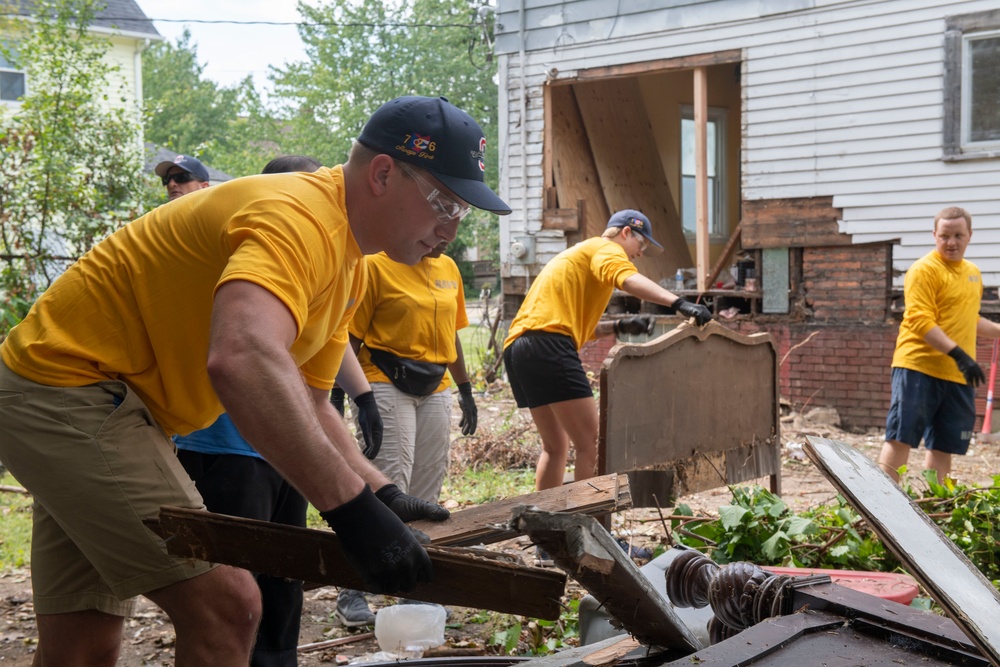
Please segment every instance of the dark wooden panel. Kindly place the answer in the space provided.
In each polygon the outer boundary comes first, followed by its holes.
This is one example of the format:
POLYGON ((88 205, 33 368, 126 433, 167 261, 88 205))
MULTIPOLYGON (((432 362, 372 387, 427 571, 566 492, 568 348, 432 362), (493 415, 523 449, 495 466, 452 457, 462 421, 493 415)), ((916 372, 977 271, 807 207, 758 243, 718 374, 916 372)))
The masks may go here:
POLYGON ((634 79, 622 78, 574 84, 573 88, 593 154, 605 200, 610 210, 639 209, 652 220, 654 236, 664 247, 662 254, 640 257, 635 263, 640 272, 656 281, 673 275, 678 267, 689 267, 693 264, 678 216, 676 203, 669 187, 638 82, 634 79))
MULTIPOLYGON (((164 507, 150 528, 166 539, 168 551, 174 555, 236 566, 256 572, 302 580, 313 583, 368 590, 359 574, 348 562, 334 532, 301 528, 186 509, 164 507)), ((406 596, 423 601, 472 607, 553 620, 558 618, 566 579, 564 573, 501 561, 470 549, 427 546, 434 568, 433 583, 419 585, 406 596)))
POLYGON ((913 500, 868 457, 845 443, 808 435, 805 449, 810 458, 859 513, 910 572, 995 665, 1000 665, 1000 594, 993 586, 913 500))
POLYGON ((852 236, 839 233, 837 221, 841 215, 841 210, 832 206, 832 197, 800 198, 744 201, 742 209, 742 245, 744 249, 835 246, 852 244, 852 236))
POLYGON ((616 344, 601 369, 601 414, 599 444, 599 470, 603 473, 649 468, 674 470, 676 496, 772 475, 772 490, 779 491, 780 451, 776 348, 769 334, 740 335, 713 321, 701 329, 687 323, 646 344, 616 344))

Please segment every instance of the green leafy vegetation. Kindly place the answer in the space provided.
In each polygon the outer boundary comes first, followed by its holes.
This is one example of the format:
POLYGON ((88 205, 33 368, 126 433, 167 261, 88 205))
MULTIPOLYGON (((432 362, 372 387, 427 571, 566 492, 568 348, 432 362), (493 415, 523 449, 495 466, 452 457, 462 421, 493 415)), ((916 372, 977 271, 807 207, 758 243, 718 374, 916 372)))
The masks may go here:
MULTIPOLYGON (((30 539, 32 523, 31 505, 32 501, 30 496, 16 492, 6 491, 0 493, 0 569, 5 570, 29 566, 30 558, 30 539)), ((0 484, 15 488, 18 484, 9 473, 4 473, 0 478, 0 484)))
MULTIPOLYGON (((760 487, 731 487, 732 503, 719 508, 719 518, 695 517, 688 506, 680 505, 670 519, 674 540, 701 550, 720 564, 741 560, 764 565, 879 571, 891 572, 900 568, 900 563, 841 496, 835 502, 812 508, 800 514, 793 513, 782 500, 760 487)), ((1000 543, 996 538, 995 518, 1000 511, 1000 475, 994 477, 990 487, 971 487, 948 480, 944 484, 938 483, 935 471, 924 471, 920 488, 904 481, 906 492, 994 585, 1000 588, 1000 543)))

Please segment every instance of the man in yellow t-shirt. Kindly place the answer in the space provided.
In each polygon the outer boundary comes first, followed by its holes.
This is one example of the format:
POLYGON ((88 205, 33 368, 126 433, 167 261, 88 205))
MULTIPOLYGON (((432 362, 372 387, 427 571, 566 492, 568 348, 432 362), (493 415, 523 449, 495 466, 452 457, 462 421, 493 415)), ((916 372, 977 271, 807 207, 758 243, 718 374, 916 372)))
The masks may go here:
POLYGON ((899 480, 898 469, 908 461, 910 450, 919 447, 922 439, 926 447, 925 468, 935 470, 941 482, 950 474, 952 454, 964 455, 968 448, 975 422, 975 387, 984 381, 984 374, 975 359, 977 334, 989 338, 1000 338, 1000 325, 979 316, 983 287, 979 267, 963 258, 972 236, 970 213, 959 207, 947 207, 935 217, 933 232, 936 248, 914 263, 907 272, 904 283, 905 308, 892 361, 891 403, 887 417, 885 442, 879 457, 879 466, 895 480, 899 480))
POLYGON ((686 317, 694 317, 699 326, 711 320, 711 313, 705 306, 688 302, 638 273, 632 261, 651 248, 663 249, 653 238, 649 218, 637 210, 627 209, 612 214, 603 236, 591 238, 567 249, 548 262, 533 283, 512 322, 504 347, 504 362, 518 407, 529 408, 543 444, 536 470, 536 488, 540 490, 562 485, 571 441, 576 451, 575 481, 594 476, 597 462, 598 410, 578 352, 588 339, 620 333, 651 333, 653 322, 649 316, 635 316, 604 322, 600 320, 616 287, 644 300, 671 307, 686 317))
MULTIPOLYGON (((413 267, 395 262, 384 253, 365 257, 369 284, 349 327, 350 339, 383 417, 383 441, 373 463, 406 493, 431 503, 437 503, 448 465, 452 396, 448 371, 457 386, 462 417, 460 426, 464 435, 474 435, 477 425, 477 411, 458 333, 469 324, 465 307, 463 283, 457 264, 443 253, 447 244, 443 242, 413 267)), ((343 588, 338 595, 336 615, 344 626, 359 626, 375 621, 361 592, 343 588)))
POLYGON ((260 595, 250 572, 167 555, 165 543, 143 525, 165 505, 203 508, 202 498, 176 458, 170 436, 207 427, 225 410, 246 440, 317 508, 338 535, 346 556, 372 590, 390 593, 409 590, 432 575, 430 558, 403 521, 447 517, 447 510, 404 494, 365 458, 327 398, 348 343, 347 325, 365 286, 363 255, 383 251, 399 262, 415 264, 441 241, 452 240, 470 205, 505 214, 511 211, 483 181, 483 133, 472 118, 442 98, 400 97, 381 106, 369 119, 344 165, 313 172, 251 176, 195 192, 157 208, 97 244, 46 291, 0 347, 0 459, 34 497, 32 579, 39 634, 38 665, 114 664, 133 596, 144 594, 164 609, 176 627, 178 661, 221 666, 248 664, 260 613, 260 595))

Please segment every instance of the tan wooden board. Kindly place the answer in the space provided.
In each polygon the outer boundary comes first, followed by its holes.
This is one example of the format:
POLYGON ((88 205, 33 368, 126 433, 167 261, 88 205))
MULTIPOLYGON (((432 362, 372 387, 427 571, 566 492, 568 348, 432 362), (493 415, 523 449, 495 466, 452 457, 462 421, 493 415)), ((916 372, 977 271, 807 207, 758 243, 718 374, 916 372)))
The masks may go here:
POLYGON ((573 89, 593 154, 602 190, 609 210, 638 209, 647 215, 653 223, 654 236, 664 247, 663 253, 638 258, 635 263, 640 272, 655 279, 674 275, 677 267, 691 267, 693 263, 677 212, 676 199, 670 190, 638 82, 634 79, 620 78, 573 84, 573 89))
POLYGON ((1000 594, 996 589, 912 499, 869 458, 846 443, 807 435, 805 451, 821 471, 849 501, 886 545, 994 665, 1000 665, 1000 594))
POLYGON ((513 537, 519 534, 509 526, 512 509, 522 505, 534 506, 542 510, 572 512, 588 514, 605 514, 629 509, 632 505, 628 475, 621 473, 614 473, 589 479, 473 507, 455 512, 444 522, 414 521, 410 525, 424 532, 436 546, 463 546, 492 543, 513 537))
MULTIPOLYGON (((164 507, 151 529, 164 537, 169 554, 231 565, 255 572, 360 590, 368 590, 360 576, 347 560, 334 533, 330 531, 301 528, 186 509, 164 507)), ((559 617, 566 578, 561 572, 502 561, 495 558, 476 555, 476 550, 447 547, 427 546, 435 573, 432 582, 418 584, 414 590, 406 593, 407 597, 441 604, 456 605, 553 620, 559 617)))

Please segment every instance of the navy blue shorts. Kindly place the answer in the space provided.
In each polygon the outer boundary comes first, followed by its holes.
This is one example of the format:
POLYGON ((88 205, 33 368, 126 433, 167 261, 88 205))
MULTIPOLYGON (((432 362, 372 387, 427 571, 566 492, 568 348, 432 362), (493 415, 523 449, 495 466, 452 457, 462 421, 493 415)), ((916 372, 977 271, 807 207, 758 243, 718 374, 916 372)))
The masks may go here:
POLYGON ((974 387, 932 377, 914 370, 893 367, 891 379, 891 403, 887 417, 885 440, 905 443, 914 448, 918 447, 922 438, 927 449, 963 456, 967 451, 975 423, 974 387))
POLYGON ((572 339, 566 335, 537 331, 527 331, 511 343, 504 351, 504 362, 517 406, 521 408, 533 408, 573 399, 593 397, 593 392, 572 339))

